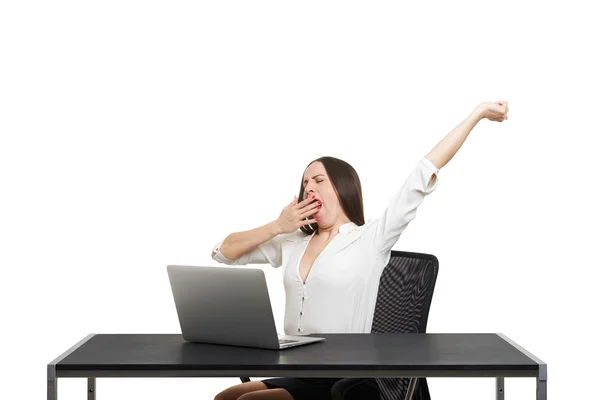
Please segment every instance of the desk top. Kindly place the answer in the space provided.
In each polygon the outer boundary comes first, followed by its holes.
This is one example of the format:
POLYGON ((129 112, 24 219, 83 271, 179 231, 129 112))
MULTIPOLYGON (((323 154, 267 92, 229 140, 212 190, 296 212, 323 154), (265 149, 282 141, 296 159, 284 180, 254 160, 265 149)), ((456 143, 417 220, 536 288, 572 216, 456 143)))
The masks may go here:
POLYGON ((53 362, 57 371, 172 371, 185 370, 223 372, 226 377, 226 372, 255 371, 265 372, 265 376, 276 376, 277 372, 304 371, 342 372, 349 371, 423 371, 427 372, 444 371, 521 371, 528 374, 538 371, 540 361, 506 337, 491 333, 463 334, 454 333, 398 334, 314 334, 309 336, 326 337, 324 341, 281 350, 272 350, 186 342, 180 334, 102 334, 92 335, 53 362))

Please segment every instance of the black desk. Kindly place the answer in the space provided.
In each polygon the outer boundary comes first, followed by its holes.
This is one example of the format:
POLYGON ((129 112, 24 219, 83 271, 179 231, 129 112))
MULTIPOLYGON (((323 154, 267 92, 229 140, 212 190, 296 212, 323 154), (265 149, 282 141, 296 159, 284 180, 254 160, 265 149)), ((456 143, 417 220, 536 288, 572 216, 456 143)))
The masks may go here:
POLYGON ((504 400, 504 377, 535 377, 537 384, 537 400, 547 400, 547 367, 545 363, 522 348, 502 334, 317 334, 313 336, 326 337, 325 341, 282 350, 269 350, 185 342, 180 334, 90 334, 48 365, 48 400, 57 400, 57 377, 88 377, 88 400, 95 399, 95 378, 100 377, 349 377, 496 377, 496 400, 504 400))

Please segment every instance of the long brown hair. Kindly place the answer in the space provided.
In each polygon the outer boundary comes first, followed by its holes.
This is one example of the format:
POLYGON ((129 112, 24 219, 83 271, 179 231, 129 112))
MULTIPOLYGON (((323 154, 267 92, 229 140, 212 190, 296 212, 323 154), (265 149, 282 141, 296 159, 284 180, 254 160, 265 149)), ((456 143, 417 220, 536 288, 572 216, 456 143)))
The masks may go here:
MULTIPOLYGON (((332 184, 342 208, 348 219, 357 225, 360 226, 365 224, 361 183, 357 173, 351 165, 340 159, 328 156, 324 156, 310 162, 306 168, 317 161, 322 163, 332 184)), ((318 231, 318 224, 314 223, 309 225, 304 225, 299 229, 306 234, 311 234, 318 231)), ((302 177, 298 199, 299 202, 304 200, 304 177, 302 177)))

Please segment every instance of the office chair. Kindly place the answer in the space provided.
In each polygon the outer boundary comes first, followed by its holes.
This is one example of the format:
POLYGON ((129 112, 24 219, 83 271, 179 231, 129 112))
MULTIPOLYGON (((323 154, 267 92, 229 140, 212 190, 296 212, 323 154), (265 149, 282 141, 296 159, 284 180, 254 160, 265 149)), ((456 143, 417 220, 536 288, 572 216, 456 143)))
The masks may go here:
MULTIPOLYGON (((430 307, 438 272, 439 264, 437 259, 434 255, 419 253, 392 250, 390 261, 384 269, 380 278, 378 292, 372 325, 371 334, 382 333, 425 333, 430 307)), ((332 400, 340 400, 359 399, 369 400, 374 397, 386 400, 404 399, 409 400, 431 400, 426 378, 375 378, 379 390, 366 384, 371 379, 351 377, 342 379, 334 384, 331 391, 332 400)), ((241 377, 243 383, 251 380, 247 377, 241 377)))
MULTIPOLYGON (((377 300, 370 334, 383 333, 425 333, 432 298, 439 268, 438 260, 434 255, 419 253, 392 250, 390 261, 383 271, 380 279, 377 300)), ((363 383, 369 379, 363 378, 344 378, 334 384, 331 392, 333 400, 347 400, 357 398, 367 399, 378 398, 385 400, 407 399, 418 400, 431 400, 426 378, 375 378, 380 394, 380 398, 363 383)))

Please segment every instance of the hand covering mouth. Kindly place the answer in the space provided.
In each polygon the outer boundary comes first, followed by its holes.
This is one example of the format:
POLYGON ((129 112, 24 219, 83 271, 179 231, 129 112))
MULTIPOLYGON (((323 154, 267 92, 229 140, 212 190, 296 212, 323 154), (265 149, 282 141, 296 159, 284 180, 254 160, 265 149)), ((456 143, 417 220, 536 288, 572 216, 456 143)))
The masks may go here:
MULTIPOLYGON (((314 215, 318 214, 321 209, 322 208, 317 208, 315 210, 314 208, 314 213, 310 216, 316 216, 314 215)), ((316 198, 312 200, 310 204, 312 205, 313 204, 318 201, 320 201, 320 199, 316 198)), ((321 207, 323 206, 323 204, 321 201, 321 207)))

